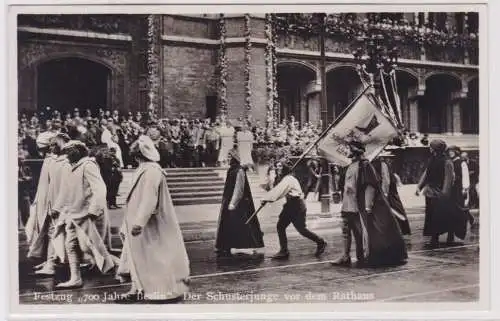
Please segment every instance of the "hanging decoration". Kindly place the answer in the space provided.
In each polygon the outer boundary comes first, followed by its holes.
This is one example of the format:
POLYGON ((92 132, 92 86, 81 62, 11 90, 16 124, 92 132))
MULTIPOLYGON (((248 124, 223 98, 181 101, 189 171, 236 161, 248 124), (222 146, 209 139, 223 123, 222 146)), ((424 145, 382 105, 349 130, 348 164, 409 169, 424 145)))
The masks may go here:
POLYGON ((272 68, 272 79, 273 91, 272 89, 273 95, 273 127, 277 126, 278 122, 280 118, 279 110, 280 111, 279 101, 277 85, 277 59, 276 46, 277 40, 278 35, 276 31, 276 18, 275 14, 271 14, 271 24, 272 46, 271 50, 272 54, 271 56, 272 68))
POLYGON ((223 117, 227 115, 227 73, 228 65, 227 67, 226 46, 226 42, 227 32, 225 22, 224 14, 220 14, 219 25, 220 43, 218 57, 218 65, 219 81, 218 90, 220 113, 223 117))
POLYGON ((245 80, 245 111, 244 118, 247 119, 250 114, 252 108, 251 101, 251 85, 250 81, 251 67, 251 50, 252 46, 251 41, 251 32, 250 27, 251 19, 249 14, 245 14, 244 18, 245 18, 244 26, 245 46, 244 58, 245 62, 244 72, 245 80))
POLYGON ((265 55, 266 77, 266 90, 267 94, 266 107, 266 127, 268 128, 272 127, 273 123, 274 115, 274 88, 273 79, 273 50, 274 42, 273 44, 272 21, 272 14, 266 14, 265 19, 265 24, 266 46, 265 55))
POLYGON ((147 52, 147 62, 148 76, 147 80, 148 84, 148 110, 153 111, 154 114, 158 114, 159 98, 158 92, 160 87, 160 70, 159 51, 160 49, 158 41, 159 37, 159 29, 155 15, 147 15, 147 43, 148 47, 147 52))

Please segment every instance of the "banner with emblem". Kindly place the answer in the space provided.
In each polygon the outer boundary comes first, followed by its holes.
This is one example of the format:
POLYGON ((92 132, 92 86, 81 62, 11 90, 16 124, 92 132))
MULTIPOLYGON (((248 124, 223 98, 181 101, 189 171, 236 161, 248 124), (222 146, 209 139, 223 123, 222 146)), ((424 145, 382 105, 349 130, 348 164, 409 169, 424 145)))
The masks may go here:
POLYGON ((373 93, 365 89, 356 99, 324 134, 324 138, 318 143, 318 149, 319 153, 330 161, 341 166, 348 166, 351 162, 349 157, 350 151, 348 144, 354 140, 364 143, 366 148, 365 157, 370 161, 377 156, 392 139, 398 136, 398 131, 394 121, 387 117, 378 106, 378 101, 373 93))

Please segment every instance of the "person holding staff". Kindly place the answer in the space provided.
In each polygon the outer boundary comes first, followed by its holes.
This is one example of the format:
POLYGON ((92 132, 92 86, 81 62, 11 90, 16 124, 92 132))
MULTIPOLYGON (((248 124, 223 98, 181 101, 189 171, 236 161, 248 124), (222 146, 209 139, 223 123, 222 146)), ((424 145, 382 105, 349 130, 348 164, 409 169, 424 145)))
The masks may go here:
POLYGON ((326 241, 306 228, 306 214, 307 210, 304 200, 304 195, 299 182, 292 172, 293 165, 288 162, 282 162, 282 173, 283 177, 278 185, 264 195, 262 202, 263 205, 269 202, 273 202, 286 197, 286 201, 280 214, 277 226, 277 230, 279 238, 280 247, 280 251, 273 256, 273 259, 287 259, 289 254, 286 230, 289 225, 293 224, 294 226, 301 235, 311 240, 317 244, 315 255, 317 257, 321 256, 324 252, 327 244, 326 241))

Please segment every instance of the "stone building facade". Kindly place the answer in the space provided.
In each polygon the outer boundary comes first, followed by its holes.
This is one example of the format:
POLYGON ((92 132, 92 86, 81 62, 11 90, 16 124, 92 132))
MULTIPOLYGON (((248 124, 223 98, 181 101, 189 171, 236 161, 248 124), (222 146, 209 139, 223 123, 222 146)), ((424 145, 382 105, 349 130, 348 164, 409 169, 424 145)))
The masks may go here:
MULTIPOLYGON (((293 116, 301 122, 319 122, 321 81, 319 70, 319 42, 317 36, 271 29, 272 35, 268 33, 268 19, 262 15, 230 15, 222 17, 225 32, 221 35, 221 17, 217 15, 157 15, 150 17, 143 15, 20 15, 18 19, 18 67, 19 113, 31 113, 47 105, 64 112, 75 108, 96 110, 100 108, 117 109, 123 113, 144 111, 152 99, 162 117, 174 118, 183 114, 189 118, 214 117, 221 113, 221 46, 225 59, 224 71, 225 75, 224 88, 227 116, 232 119, 249 115, 264 124, 270 113, 275 121, 293 116), (269 65, 269 49, 271 42, 275 58, 275 68, 269 65), (152 70, 147 63, 151 57, 155 58, 157 68, 152 70), (153 40, 159 48, 149 52, 153 40), (156 79, 157 85, 152 87, 151 77, 156 79), (156 99, 147 95, 154 91, 156 99)), ((478 53, 477 45, 465 48, 440 47, 426 48, 406 44, 401 46, 397 76, 404 121, 409 131, 434 133, 477 134, 479 130, 478 53)), ((328 115, 329 121, 333 120, 362 89, 352 54, 353 42, 349 37, 331 36, 326 39, 328 115)), ((429 22, 466 33, 478 28, 477 14, 463 13, 405 13, 399 15, 409 21, 429 22)), ((354 19, 366 19, 367 14, 355 14, 354 19)))

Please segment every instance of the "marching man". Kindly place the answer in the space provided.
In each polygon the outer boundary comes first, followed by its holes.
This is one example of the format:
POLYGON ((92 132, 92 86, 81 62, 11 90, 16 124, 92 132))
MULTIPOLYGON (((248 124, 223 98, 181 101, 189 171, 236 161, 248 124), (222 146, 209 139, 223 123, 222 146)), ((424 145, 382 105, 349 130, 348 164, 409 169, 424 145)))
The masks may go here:
POLYGON ((280 245, 280 251, 272 257, 275 259, 287 259, 289 255, 287 240, 286 229, 292 223, 301 235, 315 242, 317 245, 315 256, 319 257, 325 250, 327 243, 321 238, 306 228, 306 214, 307 210, 304 200, 304 195, 302 191, 300 183, 291 171, 292 165, 285 161, 282 168, 282 173, 283 177, 279 184, 277 185, 263 197, 262 204, 269 202, 274 202, 282 198, 286 197, 286 201, 279 216, 277 227, 280 245))
POLYGON ((63 201, 55 210, 52 216, 58 218, 54 239, 56 252, 63 262, 67 258, 70 269, 70 280, 57 285, 56 288, 77 288, 83 286, 80 269, 81 258, 84 257, 97 266, 102 273, 106 273, 115 267, 115 259, 109 253, 103 240, 108 237, 108 228, 109 220, 107 214, 106 187, 100 173, 99 167, 93 158, 88 157, 88 149, 81 141, 70 141, 64 148, 67 154, 67 158, 72 166, 71 174, 67 179, 66 190, 63 201))
POLYGON ((152 140, 147 136, 142 135, 131 147, 131 156, 135 158, 139 164, 133 180, 132 187, 127 198, 127 208, 121 231, 124 242, 122 255, 117 273, 119 277, 124 277, 129 275, 132 281, 132 289, 121 298, 126 301, 134 301, 146 299, 150 301, 158 300, 162 301, 182 298, 188 290, 187 283, 190 272, 188 256, 167 184, 166 175, 157 162, 161 159, 152 140))

